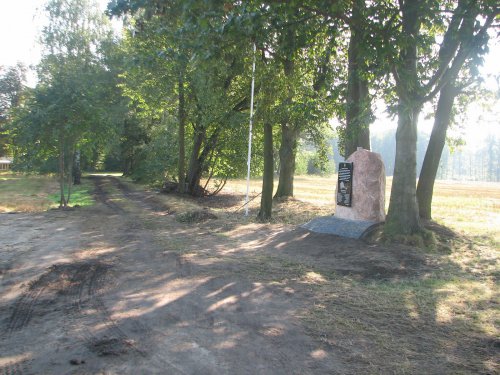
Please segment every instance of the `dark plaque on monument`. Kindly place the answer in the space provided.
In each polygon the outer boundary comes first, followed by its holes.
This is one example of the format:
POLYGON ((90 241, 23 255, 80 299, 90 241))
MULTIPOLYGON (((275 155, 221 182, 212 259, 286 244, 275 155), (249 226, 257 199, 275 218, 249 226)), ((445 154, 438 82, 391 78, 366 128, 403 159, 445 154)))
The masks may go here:
POLYGON ((352 192, 353 170, 353 163, 341 162, 343 163, 339 163, 338 174, 337 199, 337 204, 342 206, 351 207, 352 201, 352 192))

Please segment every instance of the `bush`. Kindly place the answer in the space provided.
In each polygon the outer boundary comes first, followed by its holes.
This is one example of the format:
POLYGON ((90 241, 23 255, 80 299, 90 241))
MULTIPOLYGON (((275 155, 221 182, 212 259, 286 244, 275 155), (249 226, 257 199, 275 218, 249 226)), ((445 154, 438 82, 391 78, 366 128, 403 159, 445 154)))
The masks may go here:
POLYGON ((327 159, 325 160, 323 155, 319 155, 319 153, 315 151, 307 150, 300 150, 297 155, 296 160, 296 167, 295 171, 296 175, 322 175, 320 176, 329 175, 335 173, 335 164, 334 160, 327 159))
POLYGON ((142 146, 137 155, 131 172, 131 176, 134 180, 154 185, 161 185, 165 179, 175 179, 177 171, 178 155, 174 152, 178 147, 175 139, 165 126, 160 126, 155 129, 150 142, 142 146))

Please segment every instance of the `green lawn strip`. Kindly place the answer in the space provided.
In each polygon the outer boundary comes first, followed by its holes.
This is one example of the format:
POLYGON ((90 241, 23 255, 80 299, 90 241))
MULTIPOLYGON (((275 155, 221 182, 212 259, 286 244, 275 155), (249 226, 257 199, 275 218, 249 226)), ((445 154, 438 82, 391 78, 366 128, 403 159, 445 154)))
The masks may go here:
MULTIPOLYGON (((92 182, 82 178, 82 183, 79 185, 73 185, 71 188, 71 193, 69 205, 71 207, 79 206, 80 207, 92 206, 95 202, 93 198, 93 186, 92 182)), ((60 200, 60 191, 58 191, 53 193, 48 196, 52 204, 52 207, 58 207, 60 200)), ((66 187, 65 193, 67 196, 68 191, 66 187)))

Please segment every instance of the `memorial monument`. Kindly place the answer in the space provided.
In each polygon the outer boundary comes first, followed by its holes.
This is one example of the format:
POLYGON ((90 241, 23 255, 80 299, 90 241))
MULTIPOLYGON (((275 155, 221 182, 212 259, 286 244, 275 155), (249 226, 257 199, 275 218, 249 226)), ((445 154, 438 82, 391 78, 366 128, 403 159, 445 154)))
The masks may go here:
POLYGON ((339 163, 337 190, 336 193, 336 207, 335 216, 342 219, 381 222, 385 220, 385 168, 380 155, 361 148, 359 148, 343 163, 339 163))
POLYGON ((385 220, 385 167, 379 154, 358 148, 346 161, 339 163, 337 187, 336 192, 336 210, 334 215, 315 218, 300 227, 313 232, 323 233, 358 239, 363 237, 385 220))

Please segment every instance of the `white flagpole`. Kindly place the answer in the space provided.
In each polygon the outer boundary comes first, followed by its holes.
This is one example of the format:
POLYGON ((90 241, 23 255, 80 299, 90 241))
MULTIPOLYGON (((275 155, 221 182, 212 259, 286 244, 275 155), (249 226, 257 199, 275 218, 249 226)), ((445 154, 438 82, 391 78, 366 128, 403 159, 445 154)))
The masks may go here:
POLYGON ((256 54, 256 46, 254 42, 253 49, 253 61, 252 70, 251 93, 250 113, 249 128, 249 136, 248 147, 247 170, 247 182, 245 204, 245 216, 248 216, 249 208, 249 200, 250 178, 251 154, 252 141, 252 137, 254 101, 254 92, 255 76, 256 54))

